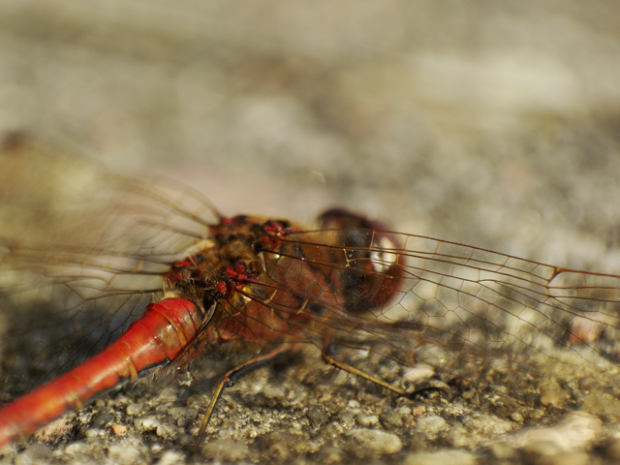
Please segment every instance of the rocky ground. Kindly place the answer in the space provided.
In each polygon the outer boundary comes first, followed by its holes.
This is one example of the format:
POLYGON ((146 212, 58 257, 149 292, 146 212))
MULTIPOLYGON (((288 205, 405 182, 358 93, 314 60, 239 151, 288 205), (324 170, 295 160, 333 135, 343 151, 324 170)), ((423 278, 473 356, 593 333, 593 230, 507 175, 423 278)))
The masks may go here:
MULTIPOLYGON (((241 6, 222 1, 56 1, 4 1, 0 7, 0 131, 24 130, 76 146, 116 170, 140 173, 164 173, 202 191, 225 213, 265 213, 308 223, 324 209, 339 204, 392 224, 397 230, 443 238, 563 266, 613 273, 620 272, 619 136, 620 58, 619 7, 613 1, 497 2, 358 1, 305 3, 275 0, 241 6)), ((549 359, 535 369, 512 371, 491 358, 474 379, 465 377, 445 390, 405 399, 325 367, 311 349, 289 364, 249 374, 226 392, 198 457, 190 455, 190 439, 208 399, 186 387, 175 385, 159 390, 145 384, 105 396, 78 412, 66 415, 36 441, 19 444, 5 453, 3 463, 331 463, 364 461, 368 463, 613 463, 620 460, 618 374, 614 368, 602 374, 577 366, 569 370, 549 359)))

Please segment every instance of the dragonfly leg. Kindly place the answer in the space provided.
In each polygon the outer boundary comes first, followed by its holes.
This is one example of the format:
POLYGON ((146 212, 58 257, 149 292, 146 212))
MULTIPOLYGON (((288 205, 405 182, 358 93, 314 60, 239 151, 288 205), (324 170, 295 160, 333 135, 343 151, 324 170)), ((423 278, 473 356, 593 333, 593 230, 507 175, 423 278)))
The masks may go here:
POLYGON ((407 395, 406 391, 398 387, 392 385, 380 379, 366 373, 359 369, 352 366, 336 360, 330 355, 332 342, 327 342, 324 347, 322 354, 322 359, 326 364, 334 366, 347 372, 365 379, 390 390, 400 395, 407 395))
POLYGON ((266 365, 272 364, 280 357, 295 349, 290 345, 284 345, 264 355, 252 359, 236 367, 225 374, 218 384, 215 389, 200 426, 196 439, 197 444, 205 433, 207 426, 217 402, 221 396, 225 388, 235 383, 238 378, 251 371, 266 365))

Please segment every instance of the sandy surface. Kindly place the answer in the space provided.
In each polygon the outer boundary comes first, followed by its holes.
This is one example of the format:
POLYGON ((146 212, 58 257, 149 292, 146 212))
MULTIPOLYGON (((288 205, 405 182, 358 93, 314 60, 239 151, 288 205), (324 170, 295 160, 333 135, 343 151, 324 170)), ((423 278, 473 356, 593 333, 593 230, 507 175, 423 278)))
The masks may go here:
MULTIPOLYGON (((117 170, 167 174, 205 193, 224 213, 256 213, 288 217, 307 224, 326 207, 342 205, 390 223, 397 230, 448 239, 561 266, 616 273, 620 272, 620 136, 620 34, 617 27, 620 9, 613 1, 502 2, 346 1, 295 2, 276 0, 241 5, 223 1, 13 1, 0 4, 0 131, 24 130, 76 146, 117 170)), ((263 369, 243 379, 226 393, 210 438, 199 459, 188 457, 188 437, 206 400, 175 385, 161 392, 144 386, 105 397, 66 419, 71 439, 20 445, 4 457, 5 463, 174 463, 178 462, 301 463, 371 462, 382 463, 563 463, 568 455, 577 463, 611 463, 620 457, 618 375, 593 376, 584 367, 562 372, 550 362, 535 375, 503 372, 500 366, 478 385, 420 399, 402 399, 324 367, 314 352, 304 358, 277 370, 263 369)))

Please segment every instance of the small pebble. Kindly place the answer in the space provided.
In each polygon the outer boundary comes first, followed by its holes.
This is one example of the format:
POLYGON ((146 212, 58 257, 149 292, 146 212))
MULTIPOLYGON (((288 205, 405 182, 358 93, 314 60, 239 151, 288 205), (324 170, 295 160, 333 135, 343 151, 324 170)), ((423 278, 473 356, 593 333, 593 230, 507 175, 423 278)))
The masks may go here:
POLYGON ((114 417, 111 413, 108 412, 104 413, 100 413, 94 416, 91 422, 92 427, 97 428, 105 428, 114 421, 114 417))
POLYGON ((202 453, 205 457, 216 461, 235 462, 241 461, 247 458, 250 454, 248 447, 244 444, 230 439, 219 439, 206 443, 202 448, 202 453))
POLYGON ((110 425, 110 427, 112 431, 115 436, 126 436, 128 432, 128 429, 126 425, 119 424, 113 423, 115 424, 110 425))
POLYGON ((178 392, 176 389, 172 388, 166 388, 161 391, 157 397, 158 400, 163 402, 168 401, 168 402, 172 401, 176 401, 178 398, 178 392))
POLYGON ((379 423, 379 417, 376 415, 371 415, 359 414, 357 417, 357 421, 361 426, 366 427, 377 426, 379 423))
POLYGON ((52 449, 48 446, 44 444, 32 444, 26 448, 23 452, 16 456, 15 461, 15 465, 29 465, 41 463, 45 463, 52 455, 52 449))
POLYGON ((179 434, 178 429, 174 425, 168 424, 160 424, 156 429, 157 436, 167 440, 173 440, 177 438, 179 434))
POLYGON ((583 412, 574 412, 567 415, 558 423, 554 426, 541 428, 526 428, 516 432, 503 435, 497 438, 498 441, 505 441, 514 448, 527 447, 534 447, 533 444, 539 444, 535 447, 544 447, 540 444, 545 444, 547 448, 554 447, 559 452, 581 451, 586 449, 594 442, 602 427, 602 421, 598 418, 583 412))
POLYGON ((463 420, 463 424, 469 431, 474 432, 478 435, 482 435, 486 437, 494 437, 512 431, 516 425, 511 421, 489 414, 478 414, 470 416, 463 420))
POLYGON ((363 428, 359 428, 348 431, 345 435, 356 445, 380 455, 387 454, 393 454, 399 452, 402 448, 403 444, 399 436, 387 432, 363 428))
POLYGON ((547 406, 554 406, 559 408, 563 407, 565 402, 569 396, 567 392, 553 379, 547 383, 541 386, 540 391, 540 401, 542 405, 547 406))
POLYGON ((125 444, 116 444, 110 446, 108 449, 108 458, 110 462, 115 464, 130 465, 141 463, 145 463, 145 459, 146 459, 139 449, 131 445, 125 444))
POLYGON ((312 405, 308 411, 307 416, 310 422, 311 426, 317 428, 324 424, 328 422, 329 418, 324 408, 317 405, 312 405))
POLYGON ((435 415, 425 417, 421 417, 416 420, 417 424, 417 430, 422 431, 433 436, 434 436, 448 428, 446 421, 442 417, 435 415))
POLYGON ((156 430, 161 424, 159 420, 154 416, 147 416, 143 417, 139 417, 134 420, 134 425, 140 432, 156 430))
POLYGON ((102 438, 106 436, 106 432, 105 429, 97 428, 88 428, 90 429, 86 430, 84 434, 86 438, 92 439, 95 438, 102 438))
POLYGON ((402 415, 397 410, 391 410, 384 413, 380 416, 381 423, 387 428, 400 428, 403 426, 403 422, 402 415))
POLYGON ((74 426, 73 422, 65 416, 62 416, 36 431, 33 436, 35 440, 47 442, 52 442, 60 437, 70 433, 73 430, 74 426))
POLYGON ((348 402, 347 406, 348 408, 353 409, 359 409, 360 407, 360 403, 356 400, 352 399, 348 402))
POLYGON ((412 411, 414 417, 417 417, 422 415, 426 413, 427 409, 425 405, 421 404, 414 407, 412 411))
POLYGON ((404 373, 402 377, 403 380, 413 383, 419 382, 432 377, 436 372, 431 368, 426 366, 418 366, 412 368, 404 373))
POLYGON ((556 444, 545 442, 540 442, 527 445, 521 450, 528 463, 534 465, 587 465, 591 463, 590 458, 586 452, 568 452, 560 450, 556 444))
POLYGON ((86 442, 82 441, 77 441, 69 444, 64 448, 64 453, 70 456, 87 455, 91 453, 91 445, 86 442))
POLYGON ((172 450, 167 450, 169 451, 164 452, 157 463, 157 465, 181 465, 185 464, 185 457, 180 453, 176 451, 172 450))
POLYGON ((142 412, 143 408, 142 404, 137 403, 133 403, 129 405, 128 405, 126 409, 126 414, 130 416, 133 416, 138 415, 142 412))
POLYGON ((344 410, 339 413, 338 417, 341 424, 345 429, 349 429, 354 426, 356 421, 355 420, 356 416, 355 413, 350 410, 344 410))

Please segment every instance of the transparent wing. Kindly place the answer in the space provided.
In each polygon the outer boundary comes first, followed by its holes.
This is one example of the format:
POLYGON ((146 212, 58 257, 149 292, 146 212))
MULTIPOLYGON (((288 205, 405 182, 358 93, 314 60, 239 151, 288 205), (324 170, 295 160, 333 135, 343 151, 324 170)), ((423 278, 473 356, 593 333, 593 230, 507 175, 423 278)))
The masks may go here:
MULTIPOLYGON (((447 361, 456 354, 482 361, 498 356, 524 367, 542 360, 585 365, 602 371, 617 363, 620 291, 620 277, 562 269, 473 247, 425 237, 399 233, 380 233, 372 230, 314 231, 291 230, 279 240, 280 245, 261 249, 268 262, 264 283, 245 286, 243 296, 269 311, 259 311, 254 318, 241 307, 228 309, 231 314, 240 313, 239 324, 267 335, 264 342, 277 343, 280 339, 269 333, 274 317, 286 322, 287 342, 314 342, 320 344, 329 339, 351 348, 372 347, 408 363, 424 363, 453 372, 447 361), (390 299, 378 301, 365 295, 370 289, 364 282, 386 283, 395 282, 390 299), (369 235, 371 239, 354 244, 342 238, 369 235)), ((0 225, 0 311, 5 389, 26 390, 77 364, 119 336, 143 311, 147 304, 163 295, 164 277, 171 263, 187 255, 206 238, 209 225, 217 224, 222 217, 199 194, 165 179, 140 180, 111 174, 94 163, 52 152, 41 144, 15 139, 6 145, 0 157, 0 225)))
MULTIPOLYGON (((341 273, 371 274, 399 281, 399 285, 389 301, 375 308, 368 303, 366 311, 347 312, 343 300, 322 312, 328 324, 318 331, 348 345, 363 345, 370 341, 376 341, 414 359, 441 368, 448 356, 446 349, 482 360, 500 356, 521 366, 538 362, 560 362, 587 366, 593 369, 606 370, 618 362, 620 315, 620 277, 559 268, 478 248, 422 236, 390 232, 391 241, 379 247, 351 247, 325 240, 325 231, 293 233, 289 243, 298 248, 323 242, 320 249, 330 249, 330 262, 306 254, 303 261, 311 266, 337 266, 341 273), (384 270, 397 265, 401 271, 399 277, 388 276, 384 270)), ((285 287, 284 277, 297 257, 279 255, 279 250, 274 250, 275 263, 269 275, 285 287)), ((306 283, 306 288, 318 284, 306 283)))
POLYGON ((120 335, 144 310, 146 306, 163 293, 163 276, 172 262, 205 237, 208 225, 219 218, 207 201, 191 190, 164 180, 151 178, 146 181, 112 174, 93 161, 61 153, 40 142, 14 136, 8 140, 0 154, 0 334, 3 352, 3 377, 7 382, 4 389, 9 389, 11 379, 19 384, 18 391, 28 390, 91 356, 120 335))

